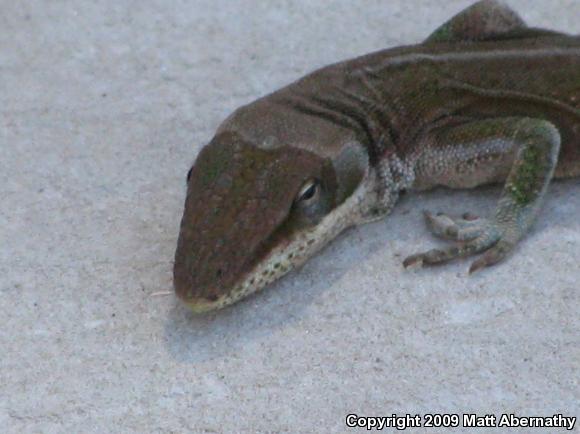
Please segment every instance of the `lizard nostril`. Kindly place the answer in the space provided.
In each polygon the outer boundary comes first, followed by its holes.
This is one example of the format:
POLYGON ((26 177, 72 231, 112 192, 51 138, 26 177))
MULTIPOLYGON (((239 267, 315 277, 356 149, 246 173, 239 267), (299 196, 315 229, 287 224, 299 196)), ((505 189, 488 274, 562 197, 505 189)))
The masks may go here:
POLYGON ((217 278, 221 278, 223 274, 223 273, 222 269, 218 269, 216 272, 216 276, 217 278))

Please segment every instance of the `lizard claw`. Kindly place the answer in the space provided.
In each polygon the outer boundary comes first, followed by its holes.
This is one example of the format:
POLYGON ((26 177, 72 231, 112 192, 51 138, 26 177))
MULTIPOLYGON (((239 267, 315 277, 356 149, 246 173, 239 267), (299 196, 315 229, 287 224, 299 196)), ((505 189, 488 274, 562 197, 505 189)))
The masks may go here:
POLYGON ((423 254, 415 254, 409 256, 403 260, 403 266, 406 270, 408 268, 417 266, 418 267, 422 267, 423 265, 423 254))
POLYGON ((469 270, 470 275, 502 260, 512 250, 515 243, 508 240, 504 236, 505 230, 496 222, 478 218, 470 214, 465 214, 460 218, 453 218, 441 212, 435 215, 427 211, 423 213, 427 224, 432 233, 440 237, 457 242, 456 244, 446 247, 412 255, 406 258, 402 263, 405 268, 437 265, 445 263, 455 259, 485 252, 482 257, 473 262, 469 270))

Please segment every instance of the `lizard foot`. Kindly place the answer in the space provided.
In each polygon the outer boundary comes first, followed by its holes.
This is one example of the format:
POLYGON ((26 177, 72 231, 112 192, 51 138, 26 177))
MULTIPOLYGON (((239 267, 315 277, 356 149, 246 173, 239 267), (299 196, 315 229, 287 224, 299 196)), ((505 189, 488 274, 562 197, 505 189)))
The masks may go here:
POLYGON ((557 164, 561 140, 560 133, 554 125, 545 120, 529 118, 505 118, 482 121, 457 127, 438 138, 447 142, 458 143, 474 142, 473 137, 479 137, 475 143, 488 143, 482 147, 488 150, 502 142, 511 143, 511 148, 514 152, 513 162, 493 217, 489 219, 478 219, 466 214, 461 218, 452 218, 444 214, 433 215, 429 213, 425 214, 427 225, 435 235, 451 240, 456 244, 442 249, 435 249, 408 257, 402 264, 406 267, 413 265, 433 265, 447 262, 453 259, 480 253, 484 254, 472 263, 468 272, 472 273, 501 261, 528 231, 538 215, 542 201, 557 164))
POLYGON ((470 274, 497 263, 507 256, 516 244, 518 237, 514 237, 513 231, 510 230, 511 226, 492 220, 482 219, 467 213, 459 218, 454 218, 442 213, 435 215, 425 211, 425 218, 427 226, 434 235, 457 243, 456 245, 441 249, 433 249, 426 252, 412 255, 406 258, 403 263, 405 268, 413 266, 436 265, 445 263, 454 259, 484 252, 482 256, 473 262, 469 270, 470 274))

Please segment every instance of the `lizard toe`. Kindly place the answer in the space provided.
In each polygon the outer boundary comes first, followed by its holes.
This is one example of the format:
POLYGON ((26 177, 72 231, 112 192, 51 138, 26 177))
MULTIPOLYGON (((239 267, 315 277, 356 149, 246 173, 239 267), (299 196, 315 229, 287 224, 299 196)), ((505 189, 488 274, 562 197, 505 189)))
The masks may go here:
POLYGON ((504 259, 509 253, 514 248, 515 244, 508 241, 502 239, 496 244, 488 250, 479 258, 472 263, 469 269, 469 274, 473 274, 485 268, 496 264, 504 259))
MULTIPOLYGON (((500 233, 493 225, 488 225, 485 229, 482 228, 478 229, 480 235, 473 239, 440 249, 432 249, 426 252, 412 255, 406 258, 403 262, 403 266, 407 268, 415 266, 434 265, 442 264, 458 258, 464 257, 483 252, 493 247, 500 239, 500 233)), ((490 264, 494 256, 489 257, 490 264)))
POLYGON ((487 221, 479 218, 469 213, 465 213, 461 218, 455 218, 443 213, 438 213, 434 215, 428 211, 424 211, 424 216, 426 224, 431 233, 436 236, 447 240, 458 241, 467 241, 472 240, 480 236, 484 231, 487 221))

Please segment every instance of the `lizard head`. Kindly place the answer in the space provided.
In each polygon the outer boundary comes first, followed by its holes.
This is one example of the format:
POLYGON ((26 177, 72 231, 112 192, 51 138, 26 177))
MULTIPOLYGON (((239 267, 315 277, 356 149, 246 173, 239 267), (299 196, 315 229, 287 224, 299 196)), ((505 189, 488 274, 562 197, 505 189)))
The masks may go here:
POLYGON ((360 206, 364 179, 367 172, 368 159, 358 144, 346 144, 332 155, 322 155, 306 147, 298 147, 282 144, 274 146, 256 145, 234 132, 218 132, 212 141, 202 149, 187 177, 187 193, 174 264, 174 284, 177 295, 195 312, 203 312, 226 306, 262 288, 303 263, 341 231, 356 222, 353 215, 360 206))

